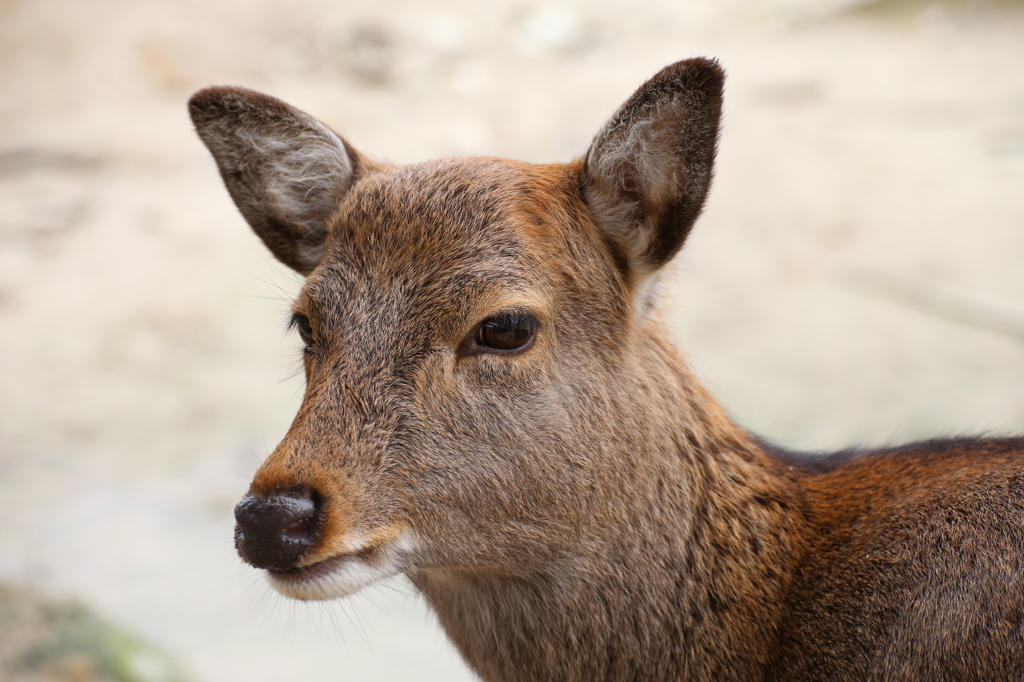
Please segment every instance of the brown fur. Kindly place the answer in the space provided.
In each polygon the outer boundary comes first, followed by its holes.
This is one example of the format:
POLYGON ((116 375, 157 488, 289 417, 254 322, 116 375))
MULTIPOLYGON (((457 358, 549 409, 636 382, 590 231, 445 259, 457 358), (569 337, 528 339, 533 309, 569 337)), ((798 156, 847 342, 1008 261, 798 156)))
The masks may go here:
POLYGON ((696 58, 668 67, 639 89, 599 134, 585 159, 565 165, 535 165, 489 158, 439 160, 402 167, 376 166, 306 115, 266 96, 236 88, 210 88, 192 98, 191 113, 241 211, 274 254, 308 276, 294 308, 311 329, 305 354, 307 390, 294 425, 254 478, 250 497, 263 500, 296 488, 315 491, 319 515, 312 543, 289 572, 273 572, 276 586, 304 599, 346 594, 362 586, 355 578, 327 594, 308 587, 318 570, 404 572, 423 593, 467 662, 485 681, 1024 679, 1024 593, 1021 584, 1024 531, 1024 440, 959 440, 813 459, 775 450, 733 424, 690 372, 652 310, 657 269, 679 251, 709 188, 721 106, 722 72, 716 63, 696 58), (509 309, 529 311, 540 322, 533 343, 519 353, 499 354, 472 345, 480 322, 509 309))

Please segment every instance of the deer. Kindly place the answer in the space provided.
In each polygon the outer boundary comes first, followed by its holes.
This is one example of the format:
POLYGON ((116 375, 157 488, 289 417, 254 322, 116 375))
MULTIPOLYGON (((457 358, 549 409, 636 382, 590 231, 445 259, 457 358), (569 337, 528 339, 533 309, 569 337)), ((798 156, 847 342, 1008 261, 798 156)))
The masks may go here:
POLYGON ((304 278, 289 319, 303 341, 304 395, 290 429, 260 467, 235 511, 237 552, 285 596, 305 601, 337 599, 403 573, 427 601, 467 665, 486 682, 630 680, 1024 680, 1024 437, 953 438, 822 455, 788 452, 738 427, 696 378, 660 320, 659 282, 702 211, 712 181, 723 101, 724 70, 715 59, 693 58, 667 66, 640 87, 601 128, 583 157, 568 163, 535 164, 491 157, 452 158, 401 165, 373 161, 320 121, 273 97, 238 87, 210 87, 190 98, 190 115, 240 213, 274 256, 304 278))

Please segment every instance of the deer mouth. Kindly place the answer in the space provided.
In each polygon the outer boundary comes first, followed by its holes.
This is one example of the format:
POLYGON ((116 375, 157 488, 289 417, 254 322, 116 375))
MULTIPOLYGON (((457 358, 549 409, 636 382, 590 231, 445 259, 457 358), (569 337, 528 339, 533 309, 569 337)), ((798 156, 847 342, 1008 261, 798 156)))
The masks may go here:
POLYGON ((348 596, 374 583, 397 575, 402 572, 406 564, 405 557, 411 547, 401 538, 378 545, 371 545, 352 552, 340 553, 306 566, 283 570, 267 569, 268 581, 273 588, 285 596, 302 600, 324 600, 348 596))

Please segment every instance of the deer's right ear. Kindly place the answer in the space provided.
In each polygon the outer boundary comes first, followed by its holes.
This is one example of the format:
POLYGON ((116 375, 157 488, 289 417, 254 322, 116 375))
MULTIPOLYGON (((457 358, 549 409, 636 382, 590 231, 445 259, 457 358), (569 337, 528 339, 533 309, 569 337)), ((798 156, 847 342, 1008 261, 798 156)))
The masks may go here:
POLYGON ((238 87, 212 87, 197 92, 189 101, 190 114, 198 134, 213 155, 230 195, 251 227, 280 261, 303 274, 311 272, 324 256, 328 222, 359 170, 360 158, 341 137, 312 117, 270 96, 238 87))

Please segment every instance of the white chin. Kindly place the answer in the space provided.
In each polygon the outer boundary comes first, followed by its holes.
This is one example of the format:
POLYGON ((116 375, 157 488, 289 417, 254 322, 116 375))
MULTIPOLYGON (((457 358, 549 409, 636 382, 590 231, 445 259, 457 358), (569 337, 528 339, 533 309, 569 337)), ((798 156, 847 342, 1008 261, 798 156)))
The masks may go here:
POLYGON ((348 596, 375 582, 398 575, 401 571, 393 557, 386 556, 377 556, 370 560, 365 560, 355 555, 342 555, 330 558, 298 573, 278 573, 268 572, 268 581, 273 588, 285 596, 301 600, 324 600, 348 596))

